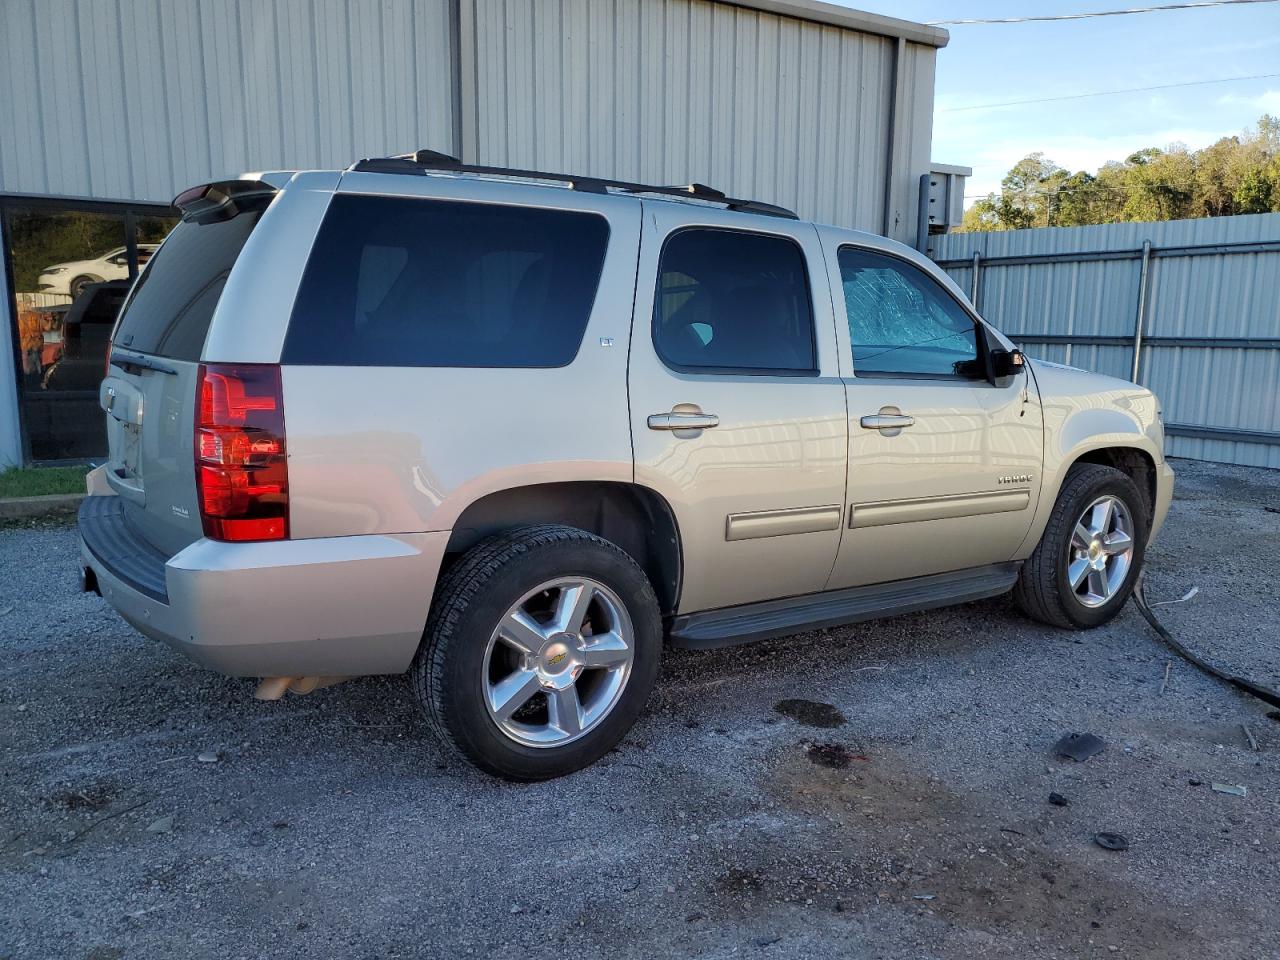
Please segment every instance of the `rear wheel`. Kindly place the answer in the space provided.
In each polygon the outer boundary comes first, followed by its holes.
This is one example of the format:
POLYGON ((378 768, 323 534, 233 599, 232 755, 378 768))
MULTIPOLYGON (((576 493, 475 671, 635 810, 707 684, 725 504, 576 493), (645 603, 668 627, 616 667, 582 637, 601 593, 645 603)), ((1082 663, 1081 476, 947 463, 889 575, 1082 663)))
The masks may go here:
POLYGON ((660 613, 651 585, 634 560, 614 544, 574 527, 546 525, 514 529, 477 545, 452 568, 439 587, 423 645, 412 668, 415 691, 431 724, 452 749, 484 770, 512 780, 542 780, 562 775, 589 765, 618 743, 637 718, 656 680, 661 648, 660 613))
POLYGON ((1023 566, 1013 597, 1030 617, 1063 628, 1082 629, 1102 625, 1117 615, 1132 592, 1144 558, 1149 522, 1146 503, 1130 476, 1105 464, 1075 464, 1068 472, 1041 541, 1023 566))

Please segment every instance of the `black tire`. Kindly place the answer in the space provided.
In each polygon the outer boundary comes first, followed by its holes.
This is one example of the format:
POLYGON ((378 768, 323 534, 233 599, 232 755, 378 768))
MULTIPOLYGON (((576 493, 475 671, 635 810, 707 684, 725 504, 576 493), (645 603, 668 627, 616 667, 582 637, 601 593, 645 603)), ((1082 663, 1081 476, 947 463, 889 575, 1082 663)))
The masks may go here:
POLYGON ((69 283, 68 288, 70 294, 73 300, 79 299, 87 285, 97 282, 101 282, 101 278, 91 275, 81 275, 76 277, 69 283))
POLYGON ((629 555, 612 543, 580 529, 558 525, 517 527, 477 544, 452 566, 437 588, 423 642, 410 671, 414 692, 433 730, 454 752, 486 772, 514 781, 538 781, 562 776, 590 765, 614 747, 638 719, 658 676, 662 644, 661 616, 656 596, 645 574, 629 555), (577 575, 591 578, 612 590, 626 608, 634 633, 634 654, 629 678, 611 709, 588 732, 562 746, 530 747, 507 736, 487 710, 484 686, 485 651, 498 623, 522 596, 553 577, 577 575))
POLYGON ((1022 567, 1013 595, 1016 603, 1031 618, 1050 625, 1068 629, 1088 629, 1107 623, 1118 614, 1131 594, 1144 561, 1150 526, 1149 509, 1146 500, 1132 479, 1120 470, 1100 464, 1078 463, 1069 469, 1040 542, 1022 567), (1078 520, 1093 501, 1106 495, 1119 499, 1128 511, 1135 527, 1133 555, 1124 581, 1105 603, 1094 607, 1087 606, 1077 597, 1068 580, 1072 533, 1078 520))

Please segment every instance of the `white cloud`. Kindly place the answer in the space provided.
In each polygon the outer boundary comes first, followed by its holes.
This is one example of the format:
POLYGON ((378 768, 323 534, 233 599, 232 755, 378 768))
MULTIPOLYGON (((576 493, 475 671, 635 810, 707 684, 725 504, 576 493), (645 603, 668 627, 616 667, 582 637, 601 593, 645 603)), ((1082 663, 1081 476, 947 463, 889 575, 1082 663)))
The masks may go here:
POLYGON ((1221 105, 1234 107, 1241 106, 1249 108, 1260 115, 1264 113, 1275 115, 1280 115, 1280 90, 1274 90, 1269 89, 1259 95, 1245 96, 1231 94, 1220 97, 1217 102, 1221 105))

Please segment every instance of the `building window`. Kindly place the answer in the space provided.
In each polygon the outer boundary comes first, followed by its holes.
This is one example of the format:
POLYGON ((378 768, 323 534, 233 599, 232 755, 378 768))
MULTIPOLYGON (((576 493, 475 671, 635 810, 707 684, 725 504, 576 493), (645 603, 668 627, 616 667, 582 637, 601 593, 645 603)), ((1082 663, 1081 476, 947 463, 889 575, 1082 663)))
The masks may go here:
POLYGON ((102 204, 4 198, 0 202, 6 262, 12 290, 11 312, 16 347, 20 406, 27 459, 37 461, 85 460, 106 456, 105 420, 97 399, 104 372, 107 347, 115 317, 133 280, 177 220, 165 207, 152 208, 102 204))

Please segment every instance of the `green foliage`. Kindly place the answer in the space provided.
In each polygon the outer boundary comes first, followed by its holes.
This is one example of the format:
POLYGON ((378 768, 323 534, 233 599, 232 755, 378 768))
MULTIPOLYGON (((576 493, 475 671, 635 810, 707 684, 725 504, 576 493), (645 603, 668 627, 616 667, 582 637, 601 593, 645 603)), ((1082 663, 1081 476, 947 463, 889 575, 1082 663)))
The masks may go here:
POLYGON ((1254 169, 1247 173, 1233 195, 1234 204, 1238 213, 1263 213, 1273 210, 1273 198, 1276 192, 1276 182, 1274 177, 1259 169, 1254 169))
POLYGON ((977 201, 966 211, 961 231, 985 231, 1122 222, 1170 220, 1280 211, 1280 117, 1261 116, 1256 130, 1225 138, 1194 153, 1179 143, 1165 149, 1145 148, 1120 161, 1109 162, 1095 173, 1066 171, 1040 152, 1030 154, 1013 166, 1002 182, 1001 190, 977 201))
POLYGON ((42 270, 53 264, 97 257, 108 251, 125 245, 124 219, 121 215, 80 212, 53 212, 41 209, 28 211, 18 209, 10 215, 7 225, 10 237, 14 288, 19 291, 35 291, 37 277, 42 270))
POLYGON ((17 468, 0 471, 0 498, 28 497, 55 494, 85 493, 85 476, 88 471, 87 467, 34 467, 30 468, 17 468))

